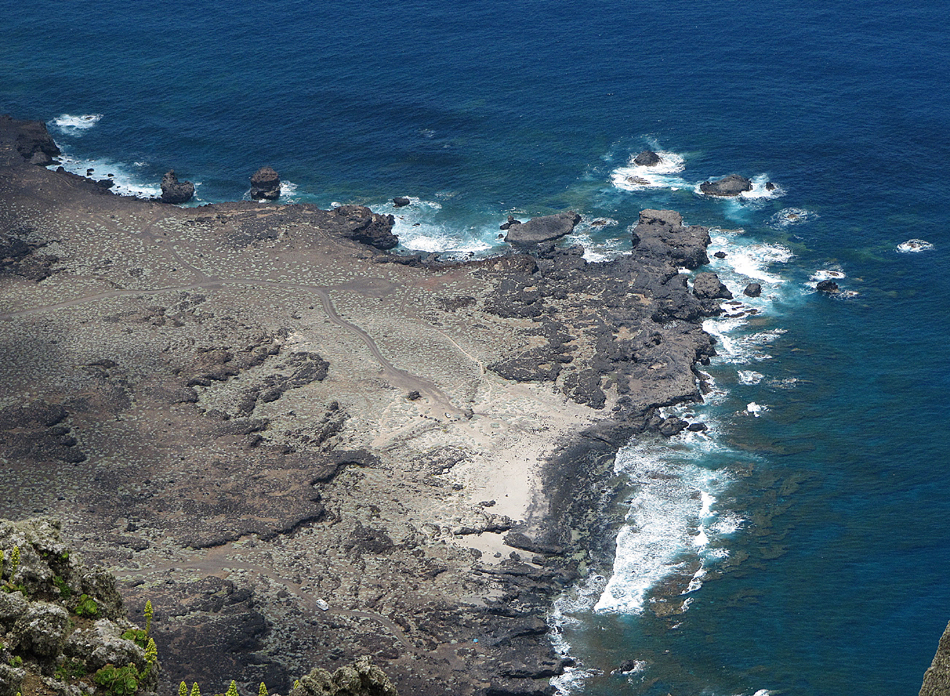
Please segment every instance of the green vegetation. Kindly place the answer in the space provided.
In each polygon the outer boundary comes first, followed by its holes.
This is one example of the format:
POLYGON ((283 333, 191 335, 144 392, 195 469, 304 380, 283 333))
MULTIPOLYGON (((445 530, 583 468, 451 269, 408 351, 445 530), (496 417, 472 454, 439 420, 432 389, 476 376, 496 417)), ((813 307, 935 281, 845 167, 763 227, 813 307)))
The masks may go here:
POLYGON ((122 638, 133 642, 143 649, 146 649, 148 640, 149 640, 145 631, 141 629, 128 629, 122 634, 122 638))
POLYGON ((97 602, 86 594, 82 594, 79 601, 74 610, 74 613, 79 616, 83 616, 91 618, 95 618, 98 614, 98 606, 97 602))
POLYGON ((84 677, 88 672, 86 665, 83 661, 75 658, 70 658, 57 667, 55 674, 55 678, 60 681, 68 681, 84 677))
POLYGON ((110 664, 98 670, 93 678, 95 682, 106 689, 106 693, 110 696, 132 696, 138 689, 141 676, 134 664, 131 663, 125 667, 117 668, 110 664))
POLYGON ((61 576, 57 575, 53 577, 53 582, 59 590, 60 596, 63 599, 68 599, 72 594, 72 590, 61 576))
POLYGON ((22 666, 23 660, 22 656, 14 655, 9 660, 9 666, 16 668, 22 666))

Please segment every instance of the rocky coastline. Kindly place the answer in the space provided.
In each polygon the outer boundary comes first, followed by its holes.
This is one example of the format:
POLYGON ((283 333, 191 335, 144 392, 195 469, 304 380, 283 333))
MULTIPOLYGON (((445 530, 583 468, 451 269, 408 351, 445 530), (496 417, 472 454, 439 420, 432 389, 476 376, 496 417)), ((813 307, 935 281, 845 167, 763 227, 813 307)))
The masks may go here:
MULTIPOLYGON (((581 218, 569 211, 507 228, 512 250, 503 256, 461 263, 394 254, 393 219, 357 205, 333 209, 252 201, 185 208, 117 196, 95 181, 46 168, 58 152, 41 123, 3 118, 0 123, 0 314, 7 358, 0 372, 0 516, 18 520, 41 514, 63 520, 63 535, 88 558, 110 569, 131 612, 140 616, 147 600, 156 608, 153 631, 164 669, 157 693, 174 694, 181 679, 220 692, 233 678, 246 694, 263 681, 272 692, 287 693, 294 677, 318 666, 333 670, 369 655, 403 694, 547 694, 550 679, 570 664, 552 651, 544 618, 556 595, 610 558, 613 541, 600 513, 621 490, 611 474, 613 455, 633 435, 662 438, 702 424, 661 416, 660 407, 702 399, 702 365, 715 351, 701 321, 720 312, 722 286, 711 272, 687 276, 707 263, 708 230, 671 211, 643 210, 631 238, 631 254, 606 263, 587 263, 580 248, 556 244, 581 218)), ((255 187, 279 196, 278 174, 260 171, 255 187)))

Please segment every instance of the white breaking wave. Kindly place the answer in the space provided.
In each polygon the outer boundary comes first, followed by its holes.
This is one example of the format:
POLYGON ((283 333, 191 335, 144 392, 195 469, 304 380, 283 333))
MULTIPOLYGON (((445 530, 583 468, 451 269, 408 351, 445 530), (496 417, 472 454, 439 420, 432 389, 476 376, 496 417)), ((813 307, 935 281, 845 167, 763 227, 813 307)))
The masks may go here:
MULTIPOLYGON (((153 198, 161 195, 160 185, 143 182, 125 169, 123 165, 117 164, 108 160, 98 159, 80 159, 65 153, 58 158, 61 166, 68 171, 78 175, 96 180, 110 179, 115 183, 110 190, 119 195, 133 196, 140 198, 153 198)), ((196 191, 200 183, 195 181, 196 191)))
POLYGON ((96 125, 102 117, 102 114, 88 114, 77 116, 67 114, 63 114, 51 120, 49 124, 62 133, 68 135, 76 136, 96 125))
POLYGON ((382 214, 392 214, 396 220, 392 232, 398 237, 401 248, 406 250, 436 253, 455 258, 483 255, 495 248, 503 245, 503 231, 499 230, 497 222, 475 225, 463 228, 449 226, 437 219, 443 205, 434 201, 427 201, 414 197, 409 197, 410 205, 398 207, 391 201, 384 204, 371 206, 374 212, 382 214))
POLYGON ((675 174, 684 170, 685 162, 683 157, 675 153, 661 150, 655 153, 660 157, 660 162, 653 166, 645 166, 637 165, 634 161, 637 156, 632 154, 626 166, 617 168, 610 173, 611 182, 616 188, 627 191, 635 191, 665 188, 676 190, 689 187, 689 183, 675 174))
MULTIPOLYGON (((636 492, 630 502, 625 524, 618 535, 612 574, 593 611, 638 614, 643 611, 647 593, 661 581, 676 573, 682 573, 692 559, 704 559, 713 537, 721 536, 713 528, 717 518, 715 510, 716 494, 730 481, 727 474, 702 468, 691 461, 691 449, 678 451, 649 442, 629 445, 618 452, 615 464, 616 471, 627 475, 636 486, 636 492)), ((694 572, 689 584, 693 592, 701 586, 701 575, 694 572)))
POLYGON ((780 229, 795 225, 802 224, 818 217, 817 213, 799 208, 785 208, 774 214, 770 219, 768 224, 775 229, 780 229))
POLYGON ((917 253, 934 249, 933 244, 921 239, 910 239, 898 245, 897 250, 903 253, 917 253))

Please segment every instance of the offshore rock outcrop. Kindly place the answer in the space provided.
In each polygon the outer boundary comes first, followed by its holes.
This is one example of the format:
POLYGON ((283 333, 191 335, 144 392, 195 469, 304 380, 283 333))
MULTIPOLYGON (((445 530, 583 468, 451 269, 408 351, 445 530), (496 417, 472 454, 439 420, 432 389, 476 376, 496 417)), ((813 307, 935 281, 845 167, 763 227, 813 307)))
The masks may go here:
POLYGON ((554 241, 571 233, 576 225, 580 222, 581 216, 572 211, 562 212, 562 213, 534 218, 525 223, 512 225, 510 220, 505 239, 508 243, 519 246, 531 246, 546 242, 554 241))
POLYGON ((163 177, 161 183, 161 198, 162 202, 172 204, 182 204, 188 202, 193 198, 195 191, 195 187, 193 183, 189 181, 179 181, 173 169, 169 170, 163 177))
POLYGON ((752 190, 752 182, 747 178, 737 174, 731 174, 715 181, 707 181, 700 184, 700 189, 703 194, 724 197, 733 197, 745 192, 752 190))
POLYGON ((281 182, 278 174, 272 167, 264 166, 257 170, 251 178, 251 198, 255 200, 275 200, 279 198, 280 194, 280 186, 281 182))

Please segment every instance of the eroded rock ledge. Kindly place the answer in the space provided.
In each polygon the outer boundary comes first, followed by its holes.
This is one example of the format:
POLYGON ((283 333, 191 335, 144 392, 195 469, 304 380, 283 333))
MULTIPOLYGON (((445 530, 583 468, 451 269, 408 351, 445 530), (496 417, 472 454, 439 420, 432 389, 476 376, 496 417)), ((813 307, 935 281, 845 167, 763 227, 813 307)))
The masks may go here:
MULTIPOLYGON (((707 262, 708 231, 669 211, 643 211, 631 238, 632 254, 604 264, 587 264, 581 250, 534 239, 505 256, 463 264, 437 264, 386 252, 397 244, 392 219, 355 205, 324 211, 309 205, 241 202, 186 209, 116 196, 86 179, 29 164, 36 148, 18 148, 22 122, 0 121, 0 244, 12 250, 0 270, 0 316, 8 359, 0 370, 0 487, 22 493, 0 500, 0 514, 18 519, 41 513, 63 518, 65 534, 84 554, 114 570, 133 614, 154 602, 156 641, 165 646, 159 694, 171 696, 183 678, 223 692, 232 677, 248 693, 263 681, 280 694, 316 664, 331 671, 369 655, 405 694, 541 694, 566 664, 551 651, 543 618, 553 598, 612 542, 598 514, 613 452, 636 432, 675 433, 687 424, 660 417, 657 407, 700 399, 702 374, 695 368, 715 351, 699 322, 719 312, 719 280, 704 275, 695 292, 680 268, 697 269, 707 262)), ((568 213, 556 219, 560 231, 577 223, 568 213)))

